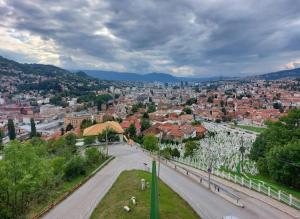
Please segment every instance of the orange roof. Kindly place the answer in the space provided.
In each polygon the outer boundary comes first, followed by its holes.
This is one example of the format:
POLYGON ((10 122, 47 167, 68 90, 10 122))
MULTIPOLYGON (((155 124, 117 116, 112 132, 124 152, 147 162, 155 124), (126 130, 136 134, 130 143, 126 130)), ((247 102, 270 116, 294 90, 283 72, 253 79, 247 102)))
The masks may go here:
POLYGON ((119 134, 123 134, 124 132, 123 128, 121 127, 119 123, 112 121, 106 121, 108 122, 93 125, 93 126, 86 128, 83 132, 83 136, 93 136, 97 135, 101 133, 105 130, 108 129, 112 129, 118 133, 119 134))
POLYGON ((56 131, 58 132, 54 132, 52 135, 48 136, 43 136, 42 139, 47 140, 45 141, 54 140, 58 140, 61 136, 61 131, 56 131))
POLYGON ((196 132, 200 133, 204 133, 206 130, 207 129, 203 126, 201 125, 198 125, 194 126, 196 130, 196 132))

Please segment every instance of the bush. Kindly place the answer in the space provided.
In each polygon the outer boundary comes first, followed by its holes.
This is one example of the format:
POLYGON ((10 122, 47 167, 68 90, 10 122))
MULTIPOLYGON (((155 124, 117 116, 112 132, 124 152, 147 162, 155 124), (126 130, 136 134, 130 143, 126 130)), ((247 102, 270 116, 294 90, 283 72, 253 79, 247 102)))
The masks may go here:
POLYGON ((171 156, 174 157, 180 158, 178 157, 180 157, 180 153, 178 149, 177 148, 173 148, 171 152, 171 156))
POLYGON ((161 156, 162 156, 167 159, 169 160, 171 157, 172 149, 169 147, 168 147, 164 148, 164 149, 160 151, 161 156))
POLYGON ((88 165, 92 166, 99 163, 101 159, 101 153, 95 148, 90 148, 86 149, 85 153, 86 161, 88 165))
POLYGON ((158 139, 153 135, 148 135, 144 137, 143 141, 143 145, 146 150, 153 151, 157 151, 159 147, 158 146, 158 139))
POLYGON ((185 107, 182 111, 186 113, 187 114, 192 114, 192 110, 188 107, 185 107))
POLYGON ((185 143, 185 148, 184 157, 193 157, 195 152, 198 148, 198 146, 196 142, 194 141, 189 141, 185 143))
POLYGON ((88 136, 84 138, 84 144, 87 145, 93 144, 95 142, 96 138, 95 136, 88 136))
POLYGON ((86 173, 85 164, 85 160, 80 156, 74 156, 71 160, 66 163, 65 170, 65 177, 68 181, 69 180, 76 177, 80 175, 84 175, 86 173))

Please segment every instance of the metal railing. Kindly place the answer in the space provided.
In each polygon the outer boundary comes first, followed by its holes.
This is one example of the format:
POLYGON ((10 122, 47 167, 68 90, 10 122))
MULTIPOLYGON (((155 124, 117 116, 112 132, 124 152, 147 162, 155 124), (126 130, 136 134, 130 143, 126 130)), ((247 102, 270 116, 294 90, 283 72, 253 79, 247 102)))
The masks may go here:
MULTIPOLYGON (((237 175, 218 170, 213 170, 212 173, 214 175, 235 183, 268 196, 295 208, 300 209, 300 200, 292 196, 292 194, 288 194, 280 190, 275 189, 263 182, 259 182, 255 180, 249 179, 242 176, 237 175)), ((207 167, 206 165, 189 159, 179 158, 173 158, 174 161, 199 169, 203 171, 207 172, 207 167)))

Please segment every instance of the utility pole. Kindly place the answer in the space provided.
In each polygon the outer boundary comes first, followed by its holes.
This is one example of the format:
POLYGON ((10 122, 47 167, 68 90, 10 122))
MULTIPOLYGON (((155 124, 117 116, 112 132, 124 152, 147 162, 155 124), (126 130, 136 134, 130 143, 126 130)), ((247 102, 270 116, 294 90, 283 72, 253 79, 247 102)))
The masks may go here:
POLYGON ((211 165, 212 167, 211 162, 208 168, 208 185, 209 183, 208 187, 210 191, 211 188, 211 173, 212 169, 211 165))
POLYGON ((108 129, 106 126, 106 154, 108 158, 108 139, 107 135, 108 129))

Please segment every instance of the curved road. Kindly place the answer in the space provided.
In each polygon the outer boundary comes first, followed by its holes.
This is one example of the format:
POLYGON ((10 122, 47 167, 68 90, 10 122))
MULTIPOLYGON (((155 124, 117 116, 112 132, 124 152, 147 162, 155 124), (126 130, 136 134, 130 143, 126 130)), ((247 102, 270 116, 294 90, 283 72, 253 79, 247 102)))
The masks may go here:
MULTIPOLYGON (((92 178, 66 199, 44 216, 45 219, 84 219, 89 218, 93 210, 100 200, 103 198, 119 175, 123 170, 138 169, 145 169, 144 163, 151 164, 151 158, 144 153, 134 147, 131 147, 125 144, 110 146, 110 154, 114 155, 116 158, 107 165, 92 178)), ((243 219, 292 219, 292 217, 258 200, 244 195, 242 198, 245 208, 238 207, 225 200, 219 196, 209 191, 194 181, 162 164, 160 171, 160 178, 183 198, 187 201, 198 214, 204 219, 220 219, 226 215, 233 215, 243 219)))

